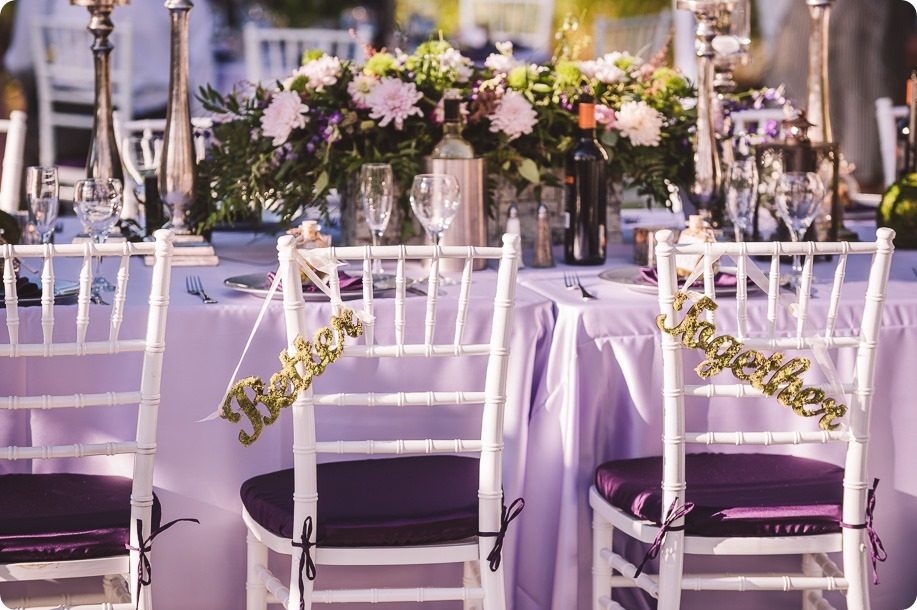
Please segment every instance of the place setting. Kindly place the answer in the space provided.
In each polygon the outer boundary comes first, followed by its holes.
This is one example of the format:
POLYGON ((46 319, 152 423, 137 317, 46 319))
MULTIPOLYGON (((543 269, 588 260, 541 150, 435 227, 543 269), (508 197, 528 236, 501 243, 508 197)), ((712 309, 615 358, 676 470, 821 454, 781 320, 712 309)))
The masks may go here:
MULTIPOLYGON (((421 174, 414 177, 410 194, 411 208, 435 245, 440 245, 443 235, 453 221, 461 203, 461 190, 456 178, 446 174, 421 174)), ((359 193, 365 219, 371 234, 373 247, 379 247, 392 215, 395 193, 395 185, 391 165, 384 163, 369 163, 362 166, 359 175, 359 193)), ((266 273, 255 272, 226 278, 223 283, 227 288, 264 298, 270 294, 274 275, 273 271, 266 273)), ((328 248, 331 244, 331 236, 322 232, 322 225, 316 220, 307 220, 288 232, 296 238, 298 246, 305 251, 315 248, 328 248)), ((340 261, 341 268, 337 270, 341 300, 354 300, 363 297, 363 273, 347 272, 348 261, 340 261)), ((372 261, 373 295, 380 297, 393 297, 397 289, 397 275, 385 270, 382 259, 377 258, 372 261)), ((329 297, 302 272, 303 298, 309 302, 325 302, 329 297)), ((407 293, 423 296, 428 294, 428 278, 404 276, 404 288, 407 293)), ((455 280, 439 274, 435 281, 439 285, 453 284, 455 280)), ((329 278, 327 273, 318 270, 317 275, 328 284, 329 278)), ((274 299, 282 299, 282 286, 272 294, 274 299)), ((421 272, 420 268, 411 271, 421 272)))

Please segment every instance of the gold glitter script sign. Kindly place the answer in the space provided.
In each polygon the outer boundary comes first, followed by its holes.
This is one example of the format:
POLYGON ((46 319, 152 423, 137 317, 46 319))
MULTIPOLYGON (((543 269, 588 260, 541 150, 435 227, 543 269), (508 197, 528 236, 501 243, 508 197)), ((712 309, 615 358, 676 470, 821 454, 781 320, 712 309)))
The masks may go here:
POLYGON ((272 375, 266 391, 264 380, 254 376, 243 379, 233 385, 225 399, 219 416, 237 424, 244 413, 252 425, 252 434, 239 430, 239 441, 245 445, 250 445, 258 439, 265 425, 272 425, 279 417, 281 409, 291 406, 299 392, 309 388, 314 377, 322 374, 328 365, 336 361, 343 352, 345 336, 356 338, 363 333, 361 320, 354 320, 352 309, 341 308, 339 315, 330 317, 330 327, 319 328, 312 343, 305 341, 300 335, 295 338, 293 344, 296 351, 291 356, 286 348, 280 353, 281 371, 272 375), (264 416, 258 408, 259 403, 267 408, 268 414, 264 416), (299 376, 296 366, 303 364, 304 374, 299 376), (233 400, 237 403, 239 411, 234 411, 232 407, 233 400), (251 389, 255 394, 250 398, 245 389, 251 389))
MULTIPOLYGON (((703 311, 715 311, 718 306, 710 297, 704 296, 689 309, 682 321, 672 328, 665 326, 666 315, 660 314, 656 319, 657 328, 668 334, 680 337, 684 346, 703 350, 707 358, 694 369, 701 378, 707 379, 728 368, 738 380, 750 382, 751 386, 768 396, 776 394, 779 404, 791 407, 796 414, 806 417, 820 416, 819 425, 822 430, 835 430, 839 426, 831 422, 847 413, 847 407, 826 396, 822 389, 803 387, 802 374, 810 368, 810 359, 797 357, 784 362, 785 354, 776 352, 769 357, 756 350, 744 350, 744 344, 734 337, 726 335, 716 336, 716 326, 711 322, 698 319, 703 311), (810 410, 806 408, 810 405, 821 405, 818 409, 810 410)), ((679 312, 688 296, 684 293, 679 292, 675 296, 674 309, 679 312)))

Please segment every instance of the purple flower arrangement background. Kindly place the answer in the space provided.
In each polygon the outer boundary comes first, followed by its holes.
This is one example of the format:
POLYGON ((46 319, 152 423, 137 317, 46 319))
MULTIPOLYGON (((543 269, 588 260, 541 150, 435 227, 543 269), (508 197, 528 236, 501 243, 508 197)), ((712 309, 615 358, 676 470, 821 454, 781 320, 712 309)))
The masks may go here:
MULTIPOLYGON (((627 54, 612 53, 593 60, 579 60, 579 43, 571 42, 569 26, 558 33, 558 49, 549 65, 529 64, 514 57, 512 43, 502 43, 480 67, 443 40, 422 43, 413 54, 367 50, 363 63, 342 60, 314 50, 304 54, 302 66, 283 80, 223 95, 208 87, 198 95, 215 117, 212 148, 199 166, 201 193, 210 212, 200 225, 205 229, 219 222, 233 222, 268 208, 290 223, 305 207, 322 206, 330 189, 346 192, 363 162, 389 162, 403 191, 422 170, 423 160, 441 136, 442 100, 446 89, 458 89, 463 98, 464 136, 487 161, 491 190, 501 178, 513 184, 518 192, 532 186, 537 200, 544 185, 559 186, 566 154, 577 138, 575 102, 585 90, 596 96, 600 140, 609 152, 610 173, 656 201, 667 204, 670 184, 686 184, 694 174, 689 133, 695 122, 692 87, 679 73, 663 65, 664 51, 648 62, 627 54)), ((410 214, 406 214, 402 234, 410 233, 410 214)))

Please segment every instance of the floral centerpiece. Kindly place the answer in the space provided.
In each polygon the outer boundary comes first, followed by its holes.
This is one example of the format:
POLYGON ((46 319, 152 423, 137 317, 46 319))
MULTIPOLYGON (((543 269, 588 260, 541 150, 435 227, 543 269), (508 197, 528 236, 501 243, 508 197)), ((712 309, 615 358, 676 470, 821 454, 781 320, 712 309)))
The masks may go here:
POLYGON ((344 193, 363 162, 390 162, 397 182, 406 186, 421 169, 423 157, 429 154, 441 134, 442 100, 446 89, 458 88, 464 99, 465 137, 486 160, 490 177, 507 179, 519 190, 534 184, 537 198, 542 184, 558 184, 566 154, 578 134, 574 106, 584 89, 595 93, 602 142, 610 152, 611 176, 626 177, 640 192, 666 203, 669 183, 686 183, 693 171, 688 131, 694 122, 694 111, 683 101, 693 94, 683 76, 661 65, 661 55, 648 63, 630 55, 614 53, 595 60, 578 61, 576 44, 567 44, 561 34, 562 45, 548 65, 528 64, 514 57, 512 43, 497 44, 499 50, 478 67, 448 43, 439 39, 421 44, 413 54, 367 50, 365 62, 355 63, 312 50, 304 55, 303 65, 282 81, 225 96, 210 88, 201 91, 201 100, 215 115, 214 144, 201 166, 204 196, 218 202, 204 226, 237 219, 264 208, 277 212, 288 223, 306 206, 321 206, 332 187, 344 193))

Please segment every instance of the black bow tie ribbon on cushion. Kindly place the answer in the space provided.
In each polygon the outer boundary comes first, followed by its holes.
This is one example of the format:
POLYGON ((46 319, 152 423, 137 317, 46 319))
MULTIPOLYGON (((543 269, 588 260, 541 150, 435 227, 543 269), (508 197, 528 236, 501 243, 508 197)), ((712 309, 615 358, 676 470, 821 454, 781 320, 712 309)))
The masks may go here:
POLYGON ((151 547, 153 539, 163 532, 179 522, 189 522, 200 523, 198 519, 190 518, 181 518, 169 522, 152 531, 147 539, 143 540, 143 530, 142 521, 138 518, 136 522, 137 538, 139 542, 139 547, 134 547, 128 543, 124 546, 129 550, 139 552, 139 558, 137 572, 137 606, 139 609, 140 594, 144 586, 150 586, 152 582, 152 568, 150 560, 147 554, 151 552, 151 547))
POLYGON ((873 522, 876 499, 875 492, 880 479, 876 478, 867 493, 867 503, 865 515, 865 522, 861 524, 848 524, 840 521, 841 527, 851 529, 865 529, 869 540, 869 548, 875 585, 880 583, 877 570, 877 563, 887 561, 887 554, 881 541, 873 526, 873 522))
MULTIPOLYGON (((718 288, 735 288, 738 284, 738 279, 736 275, 720 272, 714 275, 714 285, 718 288)), ((658 284, 657 268, 648 267, 642 267, 640 271, 642 279, 649 284, 654 285, 658 284)), ((678 286, 683 287, 686 278, 678 277, 678 286)), ((751 286, 751 281, 749 278, 748 282, 751 286)))
MULTIPOLYGON (((42 292, 39 285, 24 277, 18 277, 16 284, 16 289, 17 297, 20 301, 19 306, 24 306, 40 304, 39 300, 42 296, 42 292), (29 300, 29 303, 22 303, 23 300, 29 300)), ((5 307, 5 303, 4 299, 5 295, 2 284, 0 284, 0 308, 5 307)))
POLYGON ((672 503, 667 511, 666 516, 652 545, 645 555, 634 575, 634 579, 642 573, 647 562, 657 557, 661 549, 665 537, 668 531, 680 531, 684 530, 684 526, 673 526, 672 524, 680 518, 684 517, 693 510, 694 506, 693 502, 687 502, 681 506, 677 506, 677 497, 672 503))
POLYGON ((501 561, 502 547, 509 524, 521 513, 525 505, 524 499, 520 497, 514 500, 508 508, 504 503, 501 512, 501 522, 499 532, 479 532, 477 536, 484 537, 495 537, 496 539, 493 548, 487 557, 492 572, 496 572, 499 568, 501 561))
POLYGON ((311 555, 311 548, 317 546, 317 543, 311 541, 313 530, 313 522, 311 516, 307 516, 304 522, 300 542, 291 542, 292 546, 301 549, 300 556, 298 576, 298 586, 300 598, 299 605, 300 610, 304 610, 305 606, 304 599, 305 590, 303 576, 304 572, 309 581, 314 581, 316 577, 316 567, 313 559, 311 555))
MULTIPOLYGON (((342 271, 338 271, 338 278, 341 291, 342 290, 347 290, 359 285, 362 281, 362 276, 351 276, 342 271)), ((313 282, 306 280, 303 284, 303 292, 316 292, 320 290, 313 282)), ((267 282, 269 286, 273 281, 276 273, 275 271, 267 272, 267 282)), ((277 286, 282 289, 282 282, 277 286)))

